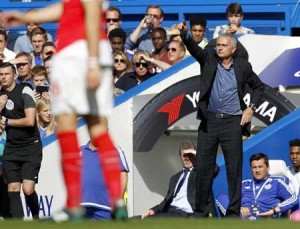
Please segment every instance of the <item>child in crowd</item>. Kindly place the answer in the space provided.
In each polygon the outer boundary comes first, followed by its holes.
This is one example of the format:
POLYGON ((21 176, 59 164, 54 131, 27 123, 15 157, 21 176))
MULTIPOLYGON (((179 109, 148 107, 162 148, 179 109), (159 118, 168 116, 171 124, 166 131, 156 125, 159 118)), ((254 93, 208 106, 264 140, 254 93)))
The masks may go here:
POLYGON ((41 138, 42 139, 54 133, 55 131, 55 123, 54 118, 51 111, 51 105, 49 100, 42 98, 37 101, 37 106, 36 104, 37 110, 37 123, 39 130, 41 138))
POLYGON ((244 27, 241 25, 241 21, 242 21, 244 16, 242 6, 238 3, 232 3, 227 6, 226 12, 226 16, 228 20, 229 24, 225 25, 217 26, 214 32, 213 37, 213 38, 217 38, 220 35, 224 33, 228 33, 236 35, 247 34, 254 34, 255 32, 251 29, 244 27))
POLYGON ((43 66, 35 66, 32 70, 31 72, 34 89, 34 93, 36 100, 38 100, 42 98, 49 100, 50 99, 49 90, 48 76, 46 68, 43 66))

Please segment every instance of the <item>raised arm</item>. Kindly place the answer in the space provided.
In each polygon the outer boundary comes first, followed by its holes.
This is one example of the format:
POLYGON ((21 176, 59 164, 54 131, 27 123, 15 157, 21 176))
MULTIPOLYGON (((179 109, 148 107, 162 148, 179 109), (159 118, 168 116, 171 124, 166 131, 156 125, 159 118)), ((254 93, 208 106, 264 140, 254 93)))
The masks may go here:
POLYGON ((63 8, 61 3, 57 3, 47 7, 36 10, 32 10, 24 13, 15 11, 7 12, 6 12, 2 14, 2 18, 5 26, 17 26, 25 24, 32 22, 37 23, 53 22, 58 21, 62 13, 63 9, 63 8))

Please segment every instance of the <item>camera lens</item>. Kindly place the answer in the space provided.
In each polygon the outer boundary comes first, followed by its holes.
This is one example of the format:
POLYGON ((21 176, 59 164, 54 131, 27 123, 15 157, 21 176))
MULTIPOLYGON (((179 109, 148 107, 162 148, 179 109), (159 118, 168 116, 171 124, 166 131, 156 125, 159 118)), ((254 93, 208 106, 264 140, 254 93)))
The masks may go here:
POLYGON ((152 18, 146 18, 146 22, 147 24, 151 24, 152 22, 152 18))

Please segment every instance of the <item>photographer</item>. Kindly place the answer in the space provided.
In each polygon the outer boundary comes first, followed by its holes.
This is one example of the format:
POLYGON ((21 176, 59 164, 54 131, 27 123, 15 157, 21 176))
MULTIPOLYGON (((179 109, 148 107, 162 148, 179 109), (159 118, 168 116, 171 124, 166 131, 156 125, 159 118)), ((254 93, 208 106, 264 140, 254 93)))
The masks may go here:
POLYGON ((145 16, 137 27, 126 40, 125 47, 126 49, 133 50, 135 49, 148 51, 150 53, 154 52, 154 48, 152 43, 151 32, 153 28, 161 27, 161 24, 164 18, 164 14, 162 9, 159 6, 155 5, 151 5, 147 7, 146 14, 145 16))

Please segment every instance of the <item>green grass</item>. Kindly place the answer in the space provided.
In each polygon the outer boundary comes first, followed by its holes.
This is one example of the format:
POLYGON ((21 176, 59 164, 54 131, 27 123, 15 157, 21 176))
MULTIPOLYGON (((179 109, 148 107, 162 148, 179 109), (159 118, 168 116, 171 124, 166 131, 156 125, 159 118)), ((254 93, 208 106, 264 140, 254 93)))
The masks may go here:
POLYGON ((87 228, 88 229, 94 229, 98 228, 105 229, 107 228, 112 229, 135 229, 139 228, 144 229, 199 229, 197 228, 206 229, 214 228, 227 229, 256 229, 260 228, 267 229, 287 229, 300 228, 300 222, 293 222, 286 219, 270 219, 255 221, 247 221, 228 219, 218 220, 206 219, 208 220, 194 219, 147 219, 145 220, 130 220, 122 222, 102 221, 93 221, 71 222, 64 223, 58 224, 53 222, 39 221, 31 222, 26 222, 13 220, 1 221, 0 224, 0 228, 7 229, 11 228, 32 229, 60 229, 58 228, 66 229, 70 228, 75 229, 87 228))

